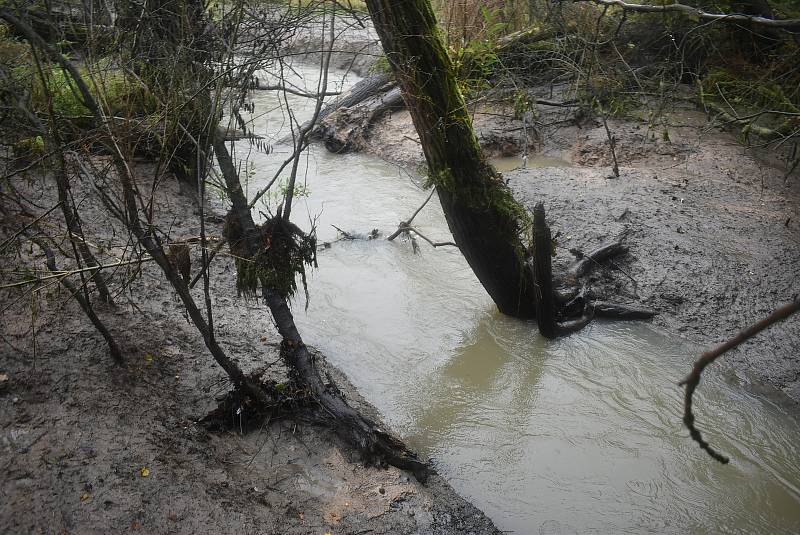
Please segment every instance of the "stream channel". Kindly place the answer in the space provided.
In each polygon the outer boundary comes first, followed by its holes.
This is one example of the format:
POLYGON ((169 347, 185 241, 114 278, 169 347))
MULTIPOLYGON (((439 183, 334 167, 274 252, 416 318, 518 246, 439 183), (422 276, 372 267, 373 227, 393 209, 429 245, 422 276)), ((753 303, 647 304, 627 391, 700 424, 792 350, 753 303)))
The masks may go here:
MULTIPOLYGON (((299 180, 305 190, 293 207, 292 220, 309 230, 314 219, 319 242, 335 242, 319 253, 319 268, 310 273, 308 309, 302 296, 292 306, 305 342, 317 347, 345 374, 411 446, 430 458, 455 489, 489 515, 500 529, 521 533, 800 533, 800 469, 798 465, 800 423, 778 404, 741 386, 748 379, 720 364, 707 371, 695 405, 699 421, 710 442, 732 457, 728 466, 716 464, 691 441, 681 423, 682 391, 676 384, 700 350, 638 322, 594 323, 579 333, 551 342, 539 336, 535 324, 500 316, 456 248, 433 248, 419 239, 420 253, 415 255, 409 241, 384 239, 417 209, 428 195, 405 170, 364 154, 333 155, 315 143, 301 162, 299 180), (339 241, 333 226, 365 234, 377 227, 382 239, 339 241)), ((249 194, 266 184, 291 149, 277 141, 289 134, 288 120, 275 92, 259 91, 250 95, 255 104, 254 131, 274 143, 271 153, 256 152, 246 141, 237 142, 236 154, 249 174, 249 194)), ((415 226, 435 241, 451 239, 435 197, 415 219, 415 226)), ((294 65, 297 85, 316 91, 317 66, 294 65)), ((313 101, 288 95, 294 113, 301 122, 313 114, 313 101)), ((337 72, 339 86, 353 84, 358 77, 337 72)), ((276 197, 266 201, 274 211, 276 197)), ((558 163, 545 159, 540 166, 558 163)))

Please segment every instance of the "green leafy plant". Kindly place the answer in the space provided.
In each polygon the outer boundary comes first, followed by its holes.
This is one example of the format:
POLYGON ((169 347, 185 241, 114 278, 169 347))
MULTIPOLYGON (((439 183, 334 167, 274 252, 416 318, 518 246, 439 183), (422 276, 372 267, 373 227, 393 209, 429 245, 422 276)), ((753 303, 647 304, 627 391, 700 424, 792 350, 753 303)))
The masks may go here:
POLYGON ((499 10, 481 6, 480 14, 483 19, 483 29, 479 37, 457 45, 451 44, 448 51, 452 59, 457 76, 462 86, 462 90, 467 98, 487 89, 490 85, 488 80, 495 71, 500 61, 496 51, 498 38, 503 35, 506 24, 499 20, 499 10))
MULTIPOLYGON (((157 105, 154 97, 136 81, 125 75, 121 70, 100 67, 96 71, 83 67, 79 69, 81 75, 89 84, 89 89, 98 101, 105 104, 107 114, 117 116, 144 116, 155 112, 157 105)), ((70 74, 65 72, 59 67, 54 67, 45 73, 46 80, 34 79, 31 95, 35 109, 40 112, 47 111, 47 99, 49 94, 54 113, 66 117, 75 118, 90 115, 70 74)))

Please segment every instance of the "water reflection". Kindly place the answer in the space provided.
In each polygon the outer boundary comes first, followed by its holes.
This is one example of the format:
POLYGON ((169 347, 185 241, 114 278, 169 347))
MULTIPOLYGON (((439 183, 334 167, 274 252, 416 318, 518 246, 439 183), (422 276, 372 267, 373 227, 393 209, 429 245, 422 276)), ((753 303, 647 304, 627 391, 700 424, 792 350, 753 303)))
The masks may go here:
MULTIPOLYGON (((472 332, 467 333, 461 345, 455 349, 449 359, 433 374, 425 378, 421 388, 423 393, 413 397, 407 409, 413 417, 414 425, 407 433, 409 442, 426 446, 435 443, 452 443, 466 428, 479 426, 488 430, 498 427, 524 427, 535 397, 536 385, 541 374, 545 353, 535 350, 519 362, 514 362, 515 356, 508 352, 505 346, 510 343, 502 329, 507 323, 499 313, 493 311, 483 315, 472 332), (502 408, 507 405, 516 407, 513 414, 508 414, 502 408)), ((531 324, 527 324, 527 329, 536 328, 531 324)))

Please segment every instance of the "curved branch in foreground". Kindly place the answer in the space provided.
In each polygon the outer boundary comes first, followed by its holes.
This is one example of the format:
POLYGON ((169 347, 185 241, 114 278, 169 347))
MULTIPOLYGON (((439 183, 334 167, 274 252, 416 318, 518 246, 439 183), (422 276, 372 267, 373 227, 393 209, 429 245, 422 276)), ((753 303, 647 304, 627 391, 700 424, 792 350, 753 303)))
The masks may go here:
POLYGON ((616 6, 628 12, 655 13, 662 13, 673 12, 688 17, 698 18, 702 20, 715 21, 727 23, 748 23, 768 27, 794 31, 800 30, 800 19, 772 19, 761 16, 741 14, 710 13, 694 7, 676 3, 664 5, 648 5, 627 3, 621 0, 573 0, 573 2, 590 2, 604 6, 616 6))
POLYGON ((762 320, 746 328, 732 338, 717 347, 702 354, 694 364, 691 373, 679 383, 679 386, 685 386, 684 411, 683 421, 689 431, 692 438, 713 458, 723 464, 728 464, 729 458, 718 452, 706 441, 702 437, 702 433, 695 427, 695 417, 692 410, 693 395, 700 381, 703 370, 726 352, 736 347, 763 330, 789 317, 800 310, 800 298, 796 298, 793 302, 784 305, 762 320))

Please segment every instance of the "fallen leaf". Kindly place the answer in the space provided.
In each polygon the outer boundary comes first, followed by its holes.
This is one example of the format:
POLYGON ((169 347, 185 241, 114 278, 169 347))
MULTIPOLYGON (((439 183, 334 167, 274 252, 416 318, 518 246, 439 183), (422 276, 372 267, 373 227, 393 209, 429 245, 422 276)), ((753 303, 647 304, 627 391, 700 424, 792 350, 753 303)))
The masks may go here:
POLYGON ((147 477, 150 475, 150 471, 149 468, 145 467, 143 467, 140 469, 140 473, 141 477, 147 477))
POLYGON ((146 362, 150 363, 154 360, 154 356, 152 354, 148 353, 145 356, 145 358, 146 362))
POLYGON ((80 501, 83 502, 84 502, 90 499, 91 498, 91 494, 87 492, 84 492, 80 497, 80 501))
POLYGON ((131 524, 131 528, 134 530, 137 530, 141 528, 141 525, 139 521, 135 521, 131 524))

